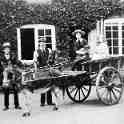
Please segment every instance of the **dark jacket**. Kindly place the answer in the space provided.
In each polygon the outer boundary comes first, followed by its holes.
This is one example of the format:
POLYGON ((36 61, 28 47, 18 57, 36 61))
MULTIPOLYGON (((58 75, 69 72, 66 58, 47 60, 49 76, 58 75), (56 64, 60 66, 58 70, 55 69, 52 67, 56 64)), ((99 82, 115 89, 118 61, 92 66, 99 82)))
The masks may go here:
MULTIPOLYGON (((4 68, 6 68, 10 62, 12 65, 13 66, 17 66, 15 67, 23 68, 23 64, 18 60, 17 59, 17 58, 14 53, 10 53, 10 58, 8 61, 3 54, 0 59, 0 85, 2 85, 3 76, 3 72, 4 68)), ((11 79, 11 74, 9 75, 10 77, 11 79)))
POLYGON ((75 51, 85 47, 87 45, 87 41, 84 39, 81 40, 83 41, 75 41, 74 43, 74 47, 75 51))
POLYGON ((76 56, 76 51, 80 49, 85 47, 87 45, 87 41, 84 39, 81 41, 76 41, 74 40, 70 41, 70 45, 69 56, 72 60, 74 60, 76 56))
POLYGON ((46 66, 48 64, 49 52, 48 48, 47 48, 43 51, 42 52, 39 48, 37 51, 38 55, 37 61, 38 59, 38 67, 46 66))

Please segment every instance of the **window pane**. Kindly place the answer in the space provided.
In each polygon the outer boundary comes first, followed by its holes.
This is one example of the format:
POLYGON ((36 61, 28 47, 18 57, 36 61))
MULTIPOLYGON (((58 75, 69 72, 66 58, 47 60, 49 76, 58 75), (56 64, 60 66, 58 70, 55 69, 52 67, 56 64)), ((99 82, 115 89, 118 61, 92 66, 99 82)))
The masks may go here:
POLYGON ((122 46, 124 46, 124 38, 122 41, 122 46))
POLYGON ((113 39, 113 46, 118 46, 118 39, 113 39))
POLYGON ((47 45, 48 48, 52 48, 52 43, 51 45, 52 40, 51 42, 51 37, 46 37, 46 41, 47 45))
POLYGON ((113 31, 113 38, 118 38, 118 32, 117 31, 113 31))
POLYGON ((124 26, 122 26, 122 30, 124 30, 124 26))
POLYGON ((111 30, 111 26, 107 26, 106 25, 105 30, 111 30))
POLYGON ((106 38, 111 38, 111 32, 110 31, 108 32, 107 30, 106 34, 106 38))
POLYGON ((112 46, 111 42, 111 38, 110 40, 107 40, 107 44, 108 46, 112 46))
POLYGON ((113 47, 113 54, 118 54, 119 52, 119 48, 117 47, 113 47))
POLYGON ((113 31, 114 30, 118 30, 118 26, 112 26, 113 31))
POLYGON ((124 46, 122 49, 122 54, 124 54, 124 46))
POLYGON ((40 36, 44 36, 44 30, 38 30, 38 35, 40 36))
POLYGON ((124 31, 122 31, 122 38, 124 38, 124 31))
POLYGON ((46 29, 45 32, 46 35, 51 35, 51 29, 46 29))
POLYGON ((109 54, 112 54, 112 49, 113 48, 109 47, 109 54))

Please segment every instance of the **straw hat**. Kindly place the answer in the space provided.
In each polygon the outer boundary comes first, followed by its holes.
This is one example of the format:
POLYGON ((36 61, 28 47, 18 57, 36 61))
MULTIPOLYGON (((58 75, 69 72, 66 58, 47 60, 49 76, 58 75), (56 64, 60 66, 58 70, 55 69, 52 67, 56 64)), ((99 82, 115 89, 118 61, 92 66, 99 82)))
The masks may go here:
POLYGON ((10 48, 11 46, 9 42, 4 42, 2 46, 4 50, 4 48, 10 48))
POLYGON ((79 29, 76 30, 71 34, 75 36, 78 32, 79 33, 82 35, 85 35, 85 31, 83 31, 79 29))

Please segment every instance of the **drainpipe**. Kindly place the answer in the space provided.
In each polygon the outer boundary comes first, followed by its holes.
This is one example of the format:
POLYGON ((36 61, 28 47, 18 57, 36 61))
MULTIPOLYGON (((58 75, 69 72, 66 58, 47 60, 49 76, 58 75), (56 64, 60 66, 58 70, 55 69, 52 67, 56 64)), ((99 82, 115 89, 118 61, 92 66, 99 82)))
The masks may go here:
POLYGON ((100 41, 103 42, 104 38, 104 20, 105 19, 101 18, 101 26, 100 30, 101 28, 100 33, 100 41))
POLYGON ((96 32, 97 36, 95 37, 97 37, 97 41, 99 41, 100 37, 100 21, 98 19, 96 26, 96 32))

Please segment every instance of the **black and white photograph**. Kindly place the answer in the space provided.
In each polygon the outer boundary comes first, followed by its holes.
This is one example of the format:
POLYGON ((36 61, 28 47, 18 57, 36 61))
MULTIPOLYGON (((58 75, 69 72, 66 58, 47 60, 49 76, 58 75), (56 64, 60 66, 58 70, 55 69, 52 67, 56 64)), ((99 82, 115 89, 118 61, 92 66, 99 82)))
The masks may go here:
POLYGON ((124 0, 0 0, 0 124, 77 124, 124 124, 124 92, 123 94, 124 88, 124 0))

